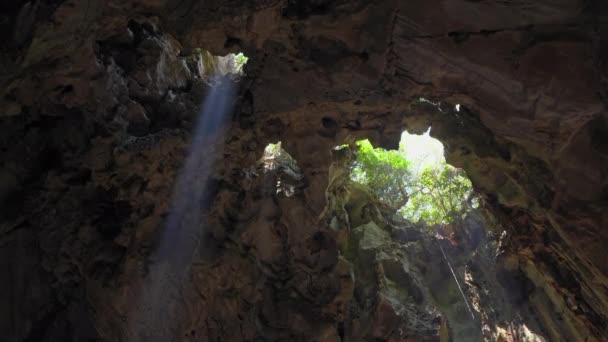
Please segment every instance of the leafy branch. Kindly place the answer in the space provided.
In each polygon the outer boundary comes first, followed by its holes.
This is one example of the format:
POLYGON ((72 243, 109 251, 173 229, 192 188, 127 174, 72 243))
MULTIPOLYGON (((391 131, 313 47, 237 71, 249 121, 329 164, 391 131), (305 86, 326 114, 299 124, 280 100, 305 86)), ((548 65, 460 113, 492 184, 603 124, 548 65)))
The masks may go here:
POLYGON ((453 167, 444 161, 435 165, 425 167, 422 171, 413 168, 421 167, 408 160, 405 152, 406 146, 402 144, 398 150, 392 150, 388 151, 380 148, 374 148, 368 140, 357 141, 356 159, 351 170, 351 179, 369 187, 383 204, 397 211, 407 219, 414 222, 420 222, 430 226, 440 224, 446 224, 460 220, 467 211, 474 207, 476 202, 471 183, 462 170, 453 167))

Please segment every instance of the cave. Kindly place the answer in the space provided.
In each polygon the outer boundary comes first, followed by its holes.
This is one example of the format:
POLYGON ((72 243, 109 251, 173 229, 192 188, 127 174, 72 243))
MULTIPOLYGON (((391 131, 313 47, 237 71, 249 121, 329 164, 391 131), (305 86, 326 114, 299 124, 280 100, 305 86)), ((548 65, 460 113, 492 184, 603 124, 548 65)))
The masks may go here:
POLYGON ((608 73, 608 4, 598 0, 499 2, 457 0, 421 1, 264 0, 246 1, 89 0, 18 0, 0 3, 0 131, 0 259, 3 265, 0 280, 0 332, 4 341, 317 341, 321 342, 400 341, 608 341, 608 73), (465 172, 480 199, 476 214, 467 216, 465 228, 439 230, 436 237, 419 230, 415 223, 395 220, 372 193, 348 181, 348 164, 360 140, 388 150, 398 150, 402 131, 423 135, 431 126, 430 135, 443 144, 446 162, 465 172))

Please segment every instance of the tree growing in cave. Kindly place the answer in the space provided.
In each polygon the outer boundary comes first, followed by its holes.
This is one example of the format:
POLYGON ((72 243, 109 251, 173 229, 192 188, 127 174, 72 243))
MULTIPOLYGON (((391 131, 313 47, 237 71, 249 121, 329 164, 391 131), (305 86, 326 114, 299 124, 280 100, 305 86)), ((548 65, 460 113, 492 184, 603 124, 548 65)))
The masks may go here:
POLYGON ((411 190, 411 194, 408 203, 400 209, 400 213, 409 220, 416 222, 422 222, 428 225, 447 224, 461 220, 469 209, 473 208, 476 204, 472 189, 471 183, 462 170, 455 168, 445 163, 435 168, 426 168, 419 176, 414 178, 410 186, 411 190))
MULTIPOLYGON (((446 163, 441 148, 439 157, 429 154, 438 153, 437 149, 429 149, 428 155, 418 153, 418 158, 412 158, 407 148, 416 148, 417 152, 424 151, 424 145, 412 146, 402 142, 398 150, 385 150, 381 148, 374 148, 368 140, 357 141, 356 159, 353 164, 351 172, 351 180, 366 185, 371 189, 381 202, 392 208, 408 220, 430 226, 452 223, 464 218, 467 211, 477 205, 470 180, 466 176, 463 170, 454 167, 446 163), (423 164, 423 160, 433 160, 423 164)), ((427 134, 427 139, 431 139, 427 134)))
POLYGON ((362 140, 357 142, 357 149, 356 158, 351 171, 351 177, 354 181, 368 186, 376 195, 380 201, 397 211, 406 204, 408 200, 408 183, 411 183, 410 164, 403 154, 396 150, 386 150, 379 148, 374 148, 368 140, 362 140))

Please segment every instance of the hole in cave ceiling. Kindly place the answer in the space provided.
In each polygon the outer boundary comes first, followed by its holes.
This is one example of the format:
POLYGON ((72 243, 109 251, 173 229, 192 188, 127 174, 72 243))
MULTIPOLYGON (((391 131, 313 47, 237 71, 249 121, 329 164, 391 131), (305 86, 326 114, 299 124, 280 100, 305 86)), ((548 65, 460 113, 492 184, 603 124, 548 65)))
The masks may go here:
POLYGON ((265 147, 263 155, 258 164, 261 165, 262 173, 273 173, 276 177, 276 186, 274 192, 277 194, 283 194, 287 197, 293 196, 296 192, 299 183, 303 178, 302 172, 295 159, 286 151, 282 147, 281 140, 275 144, 270 143, 265 147))
POLYGON ((195 48, 193 53, 190 58, 192 63, 194 63, 197 70, 201 77, 211 79, 218 78, 230 75, 237 77, 240 77, 244 75, 244 68, 249 59, 246 55, 241 52, 235 53, 230 53, 224 56, 219 56, 213 55, 208 51, 201 48, 195 48))
MULTIPOLYGON (((500 237, 487 228, 489 224, 479 208, 480 204, 471 182, 463 170, 448 164, 444 158, 444 144, 430 136, 431 127, 423 135, 416 135, 403 131, 398 149, 390 150, 374 147, 368 139, 334 147, 334 162, 330 168, 327 206, 322 216, 333 231, 347 231, 349 237, 339 242, 340 254, 361 268, 354 270, 360 278, 370 266, 370 262, 382 265, 382 271, 377 272, 380 292, 392 301, 398 316, 403 317, 405 326, 412 332, 428 324, 422 319, 419 326, 408 326, 406 322, 426 317, 435 317, 437 309, 447 324, 452 341, 462 341, 491 340, 502 340, 514 330, 523 340, 541 341, 535 321, 522 322, 520 318, 507 317, 499 319, 487 319, 497 310, 512 310, 509 303, 503 302, 504 294, 498 285, 495 262, 499 247, 506 235, 505 231, 500 237), (422 303, 433 303, 428 308, 422 303), (413 293, 420 293, 417 299, 413 293)), ((438 104, 422 98, 421 100, 439 108, 438 104)), ((360 307, 365 308, 365 302, 357 303, 360 307)))
POLYGON ((383 204, 395 209, 401 216, 410 221, 430 226, 449 224, 463 219, 469 211, 478 207, 478 200, 474 193, 471 182, 464 171, 446 163, 443 145, 437 140, 431 137, 430 128, 422 135, 416 135, 403 131, 398 150, 385 150, 381 148, 374 148, 368 140, 361 140, 356 143, 356 157, 351 167, 351 179, 370 188, 383 204))

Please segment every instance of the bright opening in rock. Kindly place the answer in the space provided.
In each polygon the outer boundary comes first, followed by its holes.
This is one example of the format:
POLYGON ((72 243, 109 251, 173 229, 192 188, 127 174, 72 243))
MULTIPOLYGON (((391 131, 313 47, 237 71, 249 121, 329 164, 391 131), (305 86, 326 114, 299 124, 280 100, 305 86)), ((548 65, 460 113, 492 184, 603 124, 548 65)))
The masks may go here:
POLYGON ((363 140, 356 143, 356 156, 351 169, 351 179, 356 182, 369 187, 382 203, 393 209, 408 221, 431 226, 450 224, 464 219, 468 211, 479 206, 470 181, 463 170, 454 167, 446 163, 443 146, 439 141, 431 137, 430 128, 422 135, 416 135, 403 132, 398 150, 385 150, 381 148, 374 148, 368 140, 363 140))
POLYGON ((202 78, 211 79, 231 75, 235 77, 239 77, 244 75, 244 67, 250 59, 241 52, 237 53, 230 53, 224 56, 216 56, 211 54, 210 52, 200 48, 196 48, 190 59, 190 63, 193 64, 194 68, 202 78))
POLYGON ((0 342, 99 341, 305 341, 342 342, 453 341, 608 341, 608 0, 481 1, 179 0, 66 1, 62 0, 0 0, 0 264, 0 342), (442 139, 444 149, 428 135, 442 139))
MULTIPOLYGON (((437 140, 430 137, 431 128, 420 136, 403 131, 398 149, 390 150, 374 147, 368 139, 335 147, 332 151, 333 162, 329 170, 329 182, 326 193, 326 206, 320 218, 337 234, 337 242, 341 257, 352 263, 357 280, 354 287, 355 299, 351 305, 355 312, 374 312, 374 305, 365 300, 374 294, 382 300, 382 307, 394 313, 394 320, 411 333, 423 335, 447 334, 454 341, 507 340, 508 332, 516 330, 523 340, 534 340, 516 316, 510 316, 511 304, 504 302, 505 292, 499 285, 495 264, 499 247, 504 236, 498 237, 485 221, 471 183, 464 171, 446 163, 443 145, 437 140), (442 321, 440 329, 432 323, 442 321)), ((525 323, 535 327, 535 321, 525 323)))
POLYGON ((287 197, 293 196, 296 192, 299 183, 303 178, 302 172, 295 159, 282 148, 280 141, 275 144, 271 143, 266 146, 262 157, 259 162, 263 173, 273 175, 276 179, 276 194, 283 194, 287 197))

